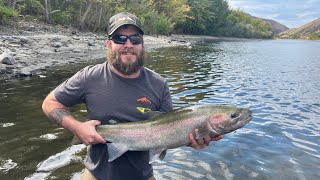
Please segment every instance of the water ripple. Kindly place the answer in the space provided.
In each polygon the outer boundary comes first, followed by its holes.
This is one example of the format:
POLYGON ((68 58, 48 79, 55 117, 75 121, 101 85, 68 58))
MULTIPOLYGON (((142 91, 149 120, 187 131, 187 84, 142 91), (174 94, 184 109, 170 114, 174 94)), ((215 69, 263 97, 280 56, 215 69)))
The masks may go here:
MULTIPOLYGON (((319 171, 320 163, 320 99, 319 56, 320 42, 308 41, 276 40, 239 40, 237 41, 218 41, 210 43, 198 44, 191 49, 180 47, 160 49, 150 55, 150 59, 145 63, 148 67, 161 74, 169 84, 175 109, 196 104, 210 103, 215 104, 227 104, 245 107, 253 110, 253 120, 235 133, 226 134, 223 139, 217 142, 211 142, 209 147, 202 150, 196 150, 186 147, 169 150, 165 159, 154 164, 155 175, 157 179, 172 179, 176 180, 185 179, 294 179, 320 179, 319 171)), ((70 67, 59 67, 44 78, 36 78, 1 81, 0 92, 0 135, 1 173, 10 179, 52 179, 60 177, 78 179, 82 173, 83 165, 75 168, 74 164, 80 164, 84 156, 74 154, 82 148, 68 148, 71 138, 48 122, 40 108, 44 97, 56 86, 65 79, 87 64, 78 65, 74 64, 70 67), (60 132, 59 138, 55 139, 60 132)), ((77 113, 85 107, 77 107, 77 113)))

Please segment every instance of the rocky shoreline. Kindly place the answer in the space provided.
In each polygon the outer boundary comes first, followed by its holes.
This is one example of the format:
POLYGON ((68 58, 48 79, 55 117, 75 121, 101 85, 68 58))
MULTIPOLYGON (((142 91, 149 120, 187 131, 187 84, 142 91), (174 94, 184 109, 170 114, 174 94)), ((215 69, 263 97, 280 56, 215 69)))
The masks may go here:
MULTIPOLYGON (((106 39, 104 35, 64 28, 65 27, 54 25, 49 25, 42 23, 29 23, 21 22, 18 27, 0 27, 0 78, 14 78, 23 77, 40 76, 45 73, 46 69, 54 65, 59 65, 64 64, 75 63, 103 58, 105 57, 106 53, 105 43, 106 39)), ((181 45, 186 46, 190 46, 192 42, 200 41, 210 39, 217 39, 216 37, 202 36, 173 35, 169 37, 165 36, 154 37, 152 36, 144 36, 145 44, 146 49, 149 51, 155 48, 181 45)))

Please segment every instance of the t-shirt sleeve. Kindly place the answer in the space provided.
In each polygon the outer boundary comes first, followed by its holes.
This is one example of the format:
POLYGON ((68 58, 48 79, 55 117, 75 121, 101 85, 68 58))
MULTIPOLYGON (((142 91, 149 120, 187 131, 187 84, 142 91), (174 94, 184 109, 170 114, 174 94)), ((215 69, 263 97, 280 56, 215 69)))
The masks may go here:
POLYGON ((167 83, 166 81, 164 88, 162 97, 163 97, 161 102, 160 109, 161 112, 169 112, 173 110, 173 108, 171 96, 168 84, 167 83))
POLYGON ((76 73, 76 74, 62 83, 54 90, 54 94, 57 100, 61 103, 67 107, 70 107, 80 103, 85 102, 84 91, 85 93, 86 75, 86 68, 84 68, 76 73))

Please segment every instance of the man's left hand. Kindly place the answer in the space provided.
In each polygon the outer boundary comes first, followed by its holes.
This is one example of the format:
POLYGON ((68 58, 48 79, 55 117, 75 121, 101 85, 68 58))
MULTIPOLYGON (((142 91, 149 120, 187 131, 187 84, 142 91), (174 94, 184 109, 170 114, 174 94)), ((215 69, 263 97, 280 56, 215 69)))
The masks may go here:
MULTIPOLYGON (((191 134, 189 135, 191 143, 190 146, 196 149, 202 149, 208 146, 211 141, 217 141, 223 138, 223 134, 220 135, 216 137, 212 137, 212 138, 208 135, 203 138, 196 139, 193 133, 189 133, 191 134)), ((199 130, 197 129, 195 129, 195 134, 199 134, 199 130)))

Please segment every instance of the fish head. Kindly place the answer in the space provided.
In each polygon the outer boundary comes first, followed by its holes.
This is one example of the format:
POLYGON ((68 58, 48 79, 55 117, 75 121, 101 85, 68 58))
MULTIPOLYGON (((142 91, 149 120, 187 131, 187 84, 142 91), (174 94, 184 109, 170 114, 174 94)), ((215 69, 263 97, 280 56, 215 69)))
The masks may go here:
POLYGON ((212 111, 209 116, 209 123, 210 125, 214 130, 215 131, 220 134, 225 134, 236 130, 244 126, 249 122, 252 120, 252 111, 248 109, 244 108, 240 108, 231 106, 216 106, 212 111))

